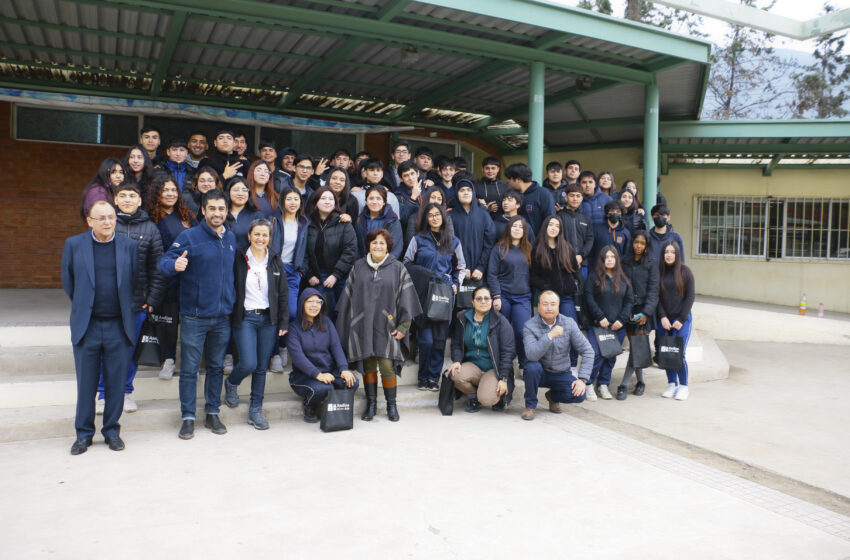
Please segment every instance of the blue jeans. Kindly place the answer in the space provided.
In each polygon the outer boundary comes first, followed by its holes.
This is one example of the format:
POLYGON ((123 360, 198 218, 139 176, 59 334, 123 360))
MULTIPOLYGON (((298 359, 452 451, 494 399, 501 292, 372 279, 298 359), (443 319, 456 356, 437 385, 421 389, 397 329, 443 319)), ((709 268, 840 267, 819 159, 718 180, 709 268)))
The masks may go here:
POLYGON ((662 327, 660 319, 656 319, 657 325, 657 334, 672 335, 680 336, 684 339, 683 350, 683 365, 681 369, 677 370, 666 370, 668 383, 677 383, 686 386, 688 385, 688 366, 684 355, 692 330, 692 315, 689 315, 679 332, 674 329, 666 330, 662 327))
POLYGON ((526 363, 526 359, 523 341, 523 329, 525 324, 531 317, 531 294, 515 295, 502 292, 500 296, 501 302, 501 309, 500 313, 507 319, 512 326, 514 332, 517 355, 520 368, 524 368, 526 363))
MULTIPOLYGON (((288 303, 290 324, 294 323, 297 313, 299 290, 301 279, 301 275, 295 270, 294 265, 284 264, 284 268, 287 276, 288 294, 288 303)), ((286 334, 282 337, 279 337, 279 346, 282 350, 286 348, 286 334)))
MULTIPOLYGON (((590 384, 609 385, 611 380, 611 374, 616 361, 616 357, 608 358, 603 358, 600 353, 597 341, 593 329, 587 330, 587 337, 594 351, 594 360, 592 372, 590 380, 590 384)), ((618 331, 614 331, 620 343, 622 343, 625 337, 626 331, 625 326, 618 331)))
POLYGON ((132 359, 133 343, 127 339, 121 319, 99 319, 92 317, 85 334, 78 344, 73 346, 77 383, 77 398, 75 424, 77 438, 88 439, 95 434, 95 400, 98 377, 103 371, 106 388, 102 432, 105 438, 119 435, 120 428, 119 420, 123 410, 123 391, 128 364, 132 359))
MULTIPOLYGON (((574 296, 565 295, 561 297, 559 311, 560 314, 570 318, 578 324, 578 317, 576 312, 574 296)), ((576 367, 578 362, 578 351, 571 344, 570 351, 570 357, 571 367, 576 367)))
POLYGON ((179 388, 179 395, 182 419, 195 419, 198 371, 205 342, 206 346, 205 409, 207 414, 218 414, 221 404, 221 398, 223 374, 223 361, 231 333, 229 316, 225 316, 205 318, 181 315, 181 348, 179 388))
MULTIPOLYGON (((135 353, 142 325, 146 317, 146 311, 139 311, 134 314, 136 333, 131 352, 129 364, 126 373, 124 389, 124 393, 128 394, 133 393, 134 389, 133 381, 135 377, 138 367, 132 358, 135 353)), ((104 399, 104 385, 103 368, 101 368, 97 387, 98 395, 98 399, 104 399)))
POLYGON ((328 312, 328 316, 335 320, 336 318, 336 304, 342 294, 345 284, 345 279, 339 279, 331 290, 323 286, 323 282, 333 273, 329 272, 321 271, 320 284, 315 287, 325 298, 329 307, 328 312))
POLYGON ((277 325, 271 323, 269 314, 258 315, 251 313, 246 313, 240 327, 233 330, 233 338, 237 344, 239 360, 228 378, 229 385, 238 386, 245 377, 252 374, 250 404, 250 408, 261 408, 263 401, 267 367, 271 356, 277 344, 277 325))
MULTIPOLYGON (((289 381, 291 387, 295 393, 303 398, 303 404, 314 409, 323 402, 331 388, 340 389, 346 389, 345 382, 339 375, 339 370, 335 370, 331 372, 335 377, 334 381, 330 384, 326 384, 314 378, 300 372, 293 370, 290 374, 289 381)), ((359 385, 359 380, 355 377, 355 382, 350 389, 356 390, 359 385)))
POLYGON ((420 384, 430 380, 435 382, 439 381, 442 368, 444 363, 446 338, 435 338, 435 331, 440 331, 444 332, 447 330, 441 325, 433 326, 429 320, 428 325, 417 330, 418 356, 419 365, 418 372, 418 380, 420 384))
POLYGON ((527 362, 523 375, 525 386, 525 398, 526 408, 535 409, 538 403, 537 393, 540 387, 551 388, 550 398, 555 402, 564 403, 579 403, 585 400, 586 393, 577 397, 572 394, 572 383, 577 379, 569 372, 554 372, 546 371, 540 362, 527 362))

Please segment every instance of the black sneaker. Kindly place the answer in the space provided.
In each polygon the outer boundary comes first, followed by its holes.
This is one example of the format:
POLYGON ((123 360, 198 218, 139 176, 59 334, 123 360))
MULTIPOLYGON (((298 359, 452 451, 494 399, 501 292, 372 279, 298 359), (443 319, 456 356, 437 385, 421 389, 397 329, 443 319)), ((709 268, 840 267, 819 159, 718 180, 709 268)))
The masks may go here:
POLYGON ((317 423, 319 420, 317 416, 315 408, 304 404, 302 404, 303 421, 307 423, 317 423))
POLYGON ((439 383, 436 381, 431 380, 430 382, 429 380, 428 390, 432 391, 433 392, 438 392, 439 390, 439 383))
POLYGON ((418 390, 423 391, 425 391, 429 389, 429 382, 425 381, 419 381, 417 386, 418 390))
POLYGON ((477 398, 473 397, 467 401, 467 405, 466 406, 465 411, 469 413, 474 413, 479 411, 481 407, 481 403, 477 398))
POLYGON ((637 382, 633 392, 634 395, 639 396, 643 395, 645 391, 645 383, 643 382, 637 382))
POLYGON ((506 407, 506 401, 505 397, 502 397, 497 403, 491 407, 493 411, 497 412, 501 412, 505 411, 506 407))
POLYGON ((627 391, 625 386, 620 385, 617 389, 616 395, 616 399, 622 401, 622 400, 626 400, 627 396, 627 391))

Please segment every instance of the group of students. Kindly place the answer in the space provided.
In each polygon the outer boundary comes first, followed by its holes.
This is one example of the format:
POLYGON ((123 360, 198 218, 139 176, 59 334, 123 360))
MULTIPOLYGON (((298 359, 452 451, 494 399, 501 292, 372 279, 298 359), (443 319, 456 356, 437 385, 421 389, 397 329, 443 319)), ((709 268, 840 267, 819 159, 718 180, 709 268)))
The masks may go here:
MULTIPOLYGON (((363 151, 353 156, 341 149, 325 160, 261 140, 257 160, 247 159, 244 136, 224 127, 216 133, 210 155, 204 134, 170 140, 161 155, 159 130, 147 126, 122 160, 107 158, 82 194, 81 215, 90 220, 92 208, 105 201, 117 211, 116 233, 138 241, 138 274, 132 302, 137 334, 146 316, 168 307, 179 308, 181 355, 180 365, 181 439, 194 434, 196 382, 202 353, 206 352, 205 425, 217 433, 227 432, 218 418, 222 389, 226 406, 239 405, 238 385, 252 375, 248 421, 258 429, 269 428, 262 411, 266 369, 279 372, 291 361, 290 385, 303 399, 304 421, 316 422, 318 407, 331 387, 359 387, 354 370, 360 370, 367 399, 364 421, 375 417, 379 373, 390 420, 398 420, 396 381, 406 358, 418 353, 418 389, 438 391, 448 339, 452 340, 450 375, 460 390, 470 394, 466 410, 477 411, 482 402, 501 410, 511 402, 514 357, 522 371, 532 367, 523 335, 536 297, 549 291, 558 297, 558 312, 582 327, 594 351, 585 397, 611 399, 609 388, 614 360, 600 357, 591 327, 609 328, 619 339, 655 329, 689 338, 695 279, 684 263, 683 241, 668 222, 671 213, 661 195, 647 216, 634 181, 626 181, 618 193, 612 173, 583 171, 578 161, 547 164, 545 181, 538 185, 525 163, 509 165, 501 182, 498 158, 484 158, 481 179, 474 178, 463 158, 435 158, 427 147, 412 152, 406 140, 392 144, 390 167, 363 151), (433 317, 429 310, 436 283, 449 287, 452 317, 433 317)), ((669 371, 665 397, 688 398, 686 362, 681 370, 669 371)), ((169 380, 175 373, 176 340, 163 340, 166 361, 159 376, 169 380)), ((633 371, 637 376, 636 395, 644 392, 643 372, 630 364, 615 396, 622 400, 633 371)), ((131 363, 125 383, 124 411, 134 411, 138 405, 132 400, 134 367, 131 363)), ((578 350, 569 350, 571 375, 577 377, 578 350)))

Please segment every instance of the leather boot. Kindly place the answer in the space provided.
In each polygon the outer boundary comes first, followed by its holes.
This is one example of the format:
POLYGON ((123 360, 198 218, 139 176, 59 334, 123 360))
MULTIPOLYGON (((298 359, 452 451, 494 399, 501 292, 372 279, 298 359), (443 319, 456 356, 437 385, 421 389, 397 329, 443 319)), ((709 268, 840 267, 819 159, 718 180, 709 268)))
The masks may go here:
POLYGON ((364 412, 361 417, 361 420, 366 421, 371 421, 376 414, 377 400, 377 373, 366 373, 364 376, 364 387, 366 398, 366 407, 364 412))
POLYGON ((383 379, 383 387, 384 393, 387 403, 387 415, 389 420, 396 423, 399 419, 399 415, 396 402, 397 394, 397 378, 393 377, 392 380, 383 379))

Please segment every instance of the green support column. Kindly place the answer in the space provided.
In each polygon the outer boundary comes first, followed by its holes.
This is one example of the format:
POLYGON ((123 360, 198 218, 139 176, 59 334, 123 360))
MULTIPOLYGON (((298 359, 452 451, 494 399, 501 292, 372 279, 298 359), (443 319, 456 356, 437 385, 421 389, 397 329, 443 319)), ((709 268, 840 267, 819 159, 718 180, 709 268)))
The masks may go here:
MULTIPOLYGON (((643 203, 647 210, 656 204, 657 190, 659 143, 659 89, 657 83, 645 85, 645 114, 644 137, 644 152, 643 156, 644 170, 643 203)), ((647 217, 651 224, 651 216, 647 215, 647 217)))
POLYGON ((542 183, 544 143, 544 110, 545 88, 545 65, 541 62, 532 62, 530 74, 528 134, 528 164, 532 171, 534 180, 542 183))

